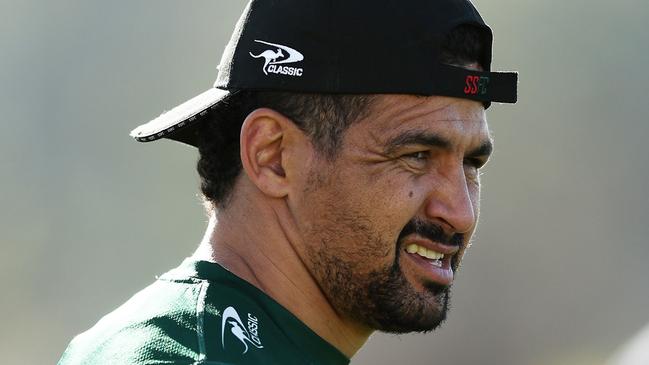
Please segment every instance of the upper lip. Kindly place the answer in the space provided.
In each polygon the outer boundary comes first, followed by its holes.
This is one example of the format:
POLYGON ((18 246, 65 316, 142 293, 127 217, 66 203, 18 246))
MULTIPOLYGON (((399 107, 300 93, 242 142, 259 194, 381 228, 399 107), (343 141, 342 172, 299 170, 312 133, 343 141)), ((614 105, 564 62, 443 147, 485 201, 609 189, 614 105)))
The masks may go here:
POLYGON ((417 235, 413 235, 404 239, 404 243, 406 247, 411 244, 415 244, 422 247, 441 253, 445 255, 454 255, 460 250, 460 246, 441 244, 443 243, 435 242, 417 235))

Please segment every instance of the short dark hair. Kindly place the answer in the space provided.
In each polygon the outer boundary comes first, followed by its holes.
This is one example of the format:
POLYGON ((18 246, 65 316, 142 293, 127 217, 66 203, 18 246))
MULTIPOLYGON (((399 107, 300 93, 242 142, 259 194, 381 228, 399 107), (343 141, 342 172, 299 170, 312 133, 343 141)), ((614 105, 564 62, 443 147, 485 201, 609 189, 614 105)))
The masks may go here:
POLYGON ((373 97, 369 95, 315 94, 262 91, 237 91, 227 97, 220 108, 211 112, 201 126, 198 148, 200 156, 197 167, 201 180, 201 190, 207 202, 221 208, 226 204, 227 199, 242 168, 240 159, 239 140, 241 126, 248 114, 258 108, 265 107, 275 110, 293 121, 311 140, 317 152, 330 160, 335 158, 338 151, 342 135, 352 122, 361 119, 373 97))
MULTIPOLYGON (((197 168, 201 181, 201 189, 206 203, 215 208, 222 208, 226 206, 237 178, 242 170, 239 147, 239 141, 241 125, 250 112, 262 107, 266 107, 275 110, 293 121, 311 140, 316 150, 320 155, 333 161, 337 155, 344 132, 355 122, 359 120, 369 112, 375 95, 323 94, 241 90, 232 92, 222 103, 220 107, 210 112, 200 127, 198 149, 200 154, 197 168)), ((468 25, 461 25, 452 30, 442 43, 442 62, 461 66, 476 62, 483 62, 487 39, 481 29, 468 25)))

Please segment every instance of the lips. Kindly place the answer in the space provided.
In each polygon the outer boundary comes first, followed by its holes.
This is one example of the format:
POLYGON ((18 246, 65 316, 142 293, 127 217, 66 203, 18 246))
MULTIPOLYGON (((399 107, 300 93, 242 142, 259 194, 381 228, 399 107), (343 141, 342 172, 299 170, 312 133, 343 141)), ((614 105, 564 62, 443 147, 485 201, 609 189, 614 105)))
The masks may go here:
POLYGON ((451 284, 454 276, 453 267, 453 259, 459 250, 459 246, 450 246, 424 239, 414 237, 404 241, 404 256, 413 262, 418 271, 428 280, 437 284, 447 286, 451 284))

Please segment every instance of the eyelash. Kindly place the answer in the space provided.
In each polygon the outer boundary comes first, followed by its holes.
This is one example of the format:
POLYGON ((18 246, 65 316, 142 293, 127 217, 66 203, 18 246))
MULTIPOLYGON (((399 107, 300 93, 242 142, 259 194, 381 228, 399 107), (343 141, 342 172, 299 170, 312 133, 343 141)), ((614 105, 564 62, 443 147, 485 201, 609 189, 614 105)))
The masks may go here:
POLYGON ((428 159, 428 153, 424 151, 418 151, 416 152, 415 152, 404 155, 404 157, 409 158, 411 158, 417 160, 424 160, 428 159))
POLYGON ((469 165, 474 168, 479 169, 484 166, 485 162, 477 158, 467 158, 469 159, 465 159, 465 164, 469 165))
MULTIPOLYGON (((419 151, 407 154, 406 153, 403 157, 408 159, 412 159, 418 161, 426 161, 429 157, 429 153, 425 151, 419 151)), ((468 158, 464 160, 464 164, 472 167, 476 169, 480 169, 485 165, 485 161, 478 158, 468 158)))

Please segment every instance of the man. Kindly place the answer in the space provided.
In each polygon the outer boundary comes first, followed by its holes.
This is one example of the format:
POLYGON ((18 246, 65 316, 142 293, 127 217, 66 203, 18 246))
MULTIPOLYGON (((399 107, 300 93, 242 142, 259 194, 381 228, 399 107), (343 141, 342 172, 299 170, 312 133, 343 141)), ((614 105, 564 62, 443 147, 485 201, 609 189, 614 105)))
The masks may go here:
POLYGON ((445 319, 450 287, 478 220, 479 170, 486 162, 493 147, 484 114, 491 101, 516 102, 516 73, 491 73, 491 32, 468 0, 334 1, 256 1, 246 7, 222 59, 215 87, 131 132, 139 142, 168 138, 198 147, 201 187, 211 219, 204 238, 195 254, 73 340, 59 363, 200 364, 346 364, 374 330, 398 333, 433 330, 445 319))

